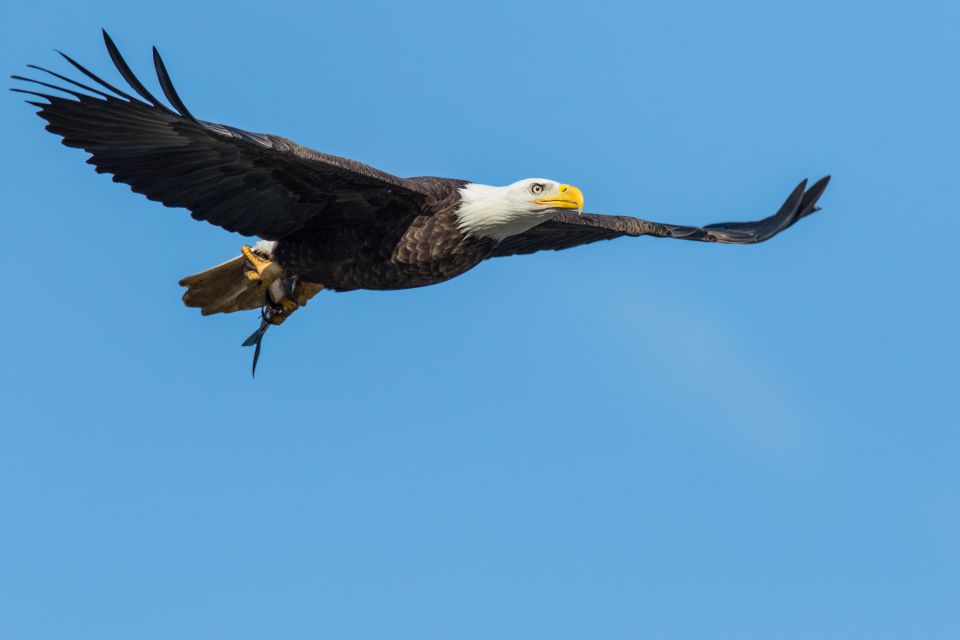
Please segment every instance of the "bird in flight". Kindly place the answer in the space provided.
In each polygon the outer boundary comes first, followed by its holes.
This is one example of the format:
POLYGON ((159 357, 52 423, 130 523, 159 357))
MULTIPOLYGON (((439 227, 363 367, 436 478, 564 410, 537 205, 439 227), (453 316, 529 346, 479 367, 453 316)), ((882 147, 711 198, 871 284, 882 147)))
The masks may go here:
POLYGON ((192 217, 260 241, 242 246, 240 256, 182 280, 184 303, 206 315, 260 309, 261 323, 243 346, 254 346, 254 374, 264 333, 271 325, 279 325, 320 291, 389 290, 433 285, 460 275, 490 258, 564 249, 625 236, 647 236, 746 245, 765 241, 819 209, 816 203, 829 182, 829 175, 808 187, 806 179, 796 186, 776 213, 758 221, 721 223, 698 227, 653 222, 633 217, 583 213, 584 197, 579 187, 544 178, 526 178, 505 186, 492 186, 459 179, 432 177, 400 178, 357 161, 316 151, 279 136, 257 133, 196 118, 180 98, 155 47, 153 61, 166 105, 135 76, 106 31, 102 32, 107 52, 132 94, 109 83, 65 54, 59 54, 93 86, 34 64, 28 67, 45 74, 46 81, 15 74, 13 78, 33 85, 12 89, 33 96, 27 100, 66 146, 81 148, 92 155, 87 162, 149 199, 189 210, 192 217))

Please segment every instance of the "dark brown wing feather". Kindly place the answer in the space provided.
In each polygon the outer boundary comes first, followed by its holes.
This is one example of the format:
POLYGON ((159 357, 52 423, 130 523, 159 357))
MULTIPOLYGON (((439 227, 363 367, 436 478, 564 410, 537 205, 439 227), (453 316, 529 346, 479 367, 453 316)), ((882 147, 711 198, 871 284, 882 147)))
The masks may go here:
POLYGON ((34 65, 29 65, 84 91, 80 91, 21 76, 14 78, 68 93, 72 98, 23 89, 13 90, 45 98, 47 102, 29 102, 41 108, 38 114, 48 122, 48 130, 63 137, 64 145, 82 148, 93 155, 88 161, 101 173, 113 173, 114 181, 127 183, 134 191, 168 206, 189 208, 193 217, 242 234, 277 240, 302 227, 335 224, 344 220, 391 216, 401 219, 413 213, 425 197, 416 180, 405 180, 356 161, 314 151, 279 136, 261 134, 194 119, 175 90, 159 54, 154 50, 154 62, 161 87, 173 110, 151 94, 134 75, 105 31, 104 40, 116 68, 141 100, 104 81, 66 55, 60 55, 101 88, 96 88, 34 65))
POLYGON ((805 180, 796 187, 776 214, 761 220, 752 222, 728 222, 699 227, 663 224, 626 216, 564 213, 519 235, 506 238, 490 256, 497 257, 532 253, 543 250, 560 250, 594 242, 625 236, 651 236, 733 244, 749 244, 762 242, 776 235, 801 219, 819 210, 817 201, 829 182, 829 175, 807 189, 805 180))

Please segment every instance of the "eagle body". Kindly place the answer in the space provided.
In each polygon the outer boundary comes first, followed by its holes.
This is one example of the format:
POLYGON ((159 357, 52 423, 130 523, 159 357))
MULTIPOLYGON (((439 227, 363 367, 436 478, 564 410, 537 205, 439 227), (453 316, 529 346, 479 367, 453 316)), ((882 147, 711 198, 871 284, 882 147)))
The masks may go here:
POLYGON ((427 195, 422 205, 398 217, 388 216, 363 224, 345 224, 309 227, 276 242, 270 255, 287 272, 310 282, 322 283, 327 290, 342 291, 360 289, 383 290, 413 288, 439 283, 461 274, 488 258, 498 243, 495 239, 470 235, 461 230, 457 212, 463 200, 459 190, 467 186, 465 182, 438 178, 412 178, 427 195))
POLYGON ((565 249, 614 238, 648 236, 730 244, 753 244, 766 241, 816 211, 829 176, 809 186, 802 180, 773 215, 754 221, 691 226, 653 222, 630 216, 583 213, 583 193, 575 186, 541 178, 527 178, 501 187, 466 180, 434 177, 402 178, 354 160, 323 153, 276 135, 256 133, 194 117, 178 94, 157 49, 153 48, 153 62, 165 102, 158 99, 133 72, 106 31, 103 40, 114 66, 126 83, 126 90, 109 83, 62 52, 62 56, 86 82, 34 65, 27 66, 44 74, 44 80, 18 75, 12 78, 32 85, 11 90, 32 96, 27 100, 66 146, 84 149, 96 171, 167 207, 187 209, 194 218, 261 241, 254 247, 243 245, 242 255, 181 280, 186 306, 198 307, 204 315, 260 308, 263 319, 260 329, 243 344, 255 345, 254 368, 265 329, 281 322, 320 291, 385 290, 427 286, 455 278, 489 258, 565 249))

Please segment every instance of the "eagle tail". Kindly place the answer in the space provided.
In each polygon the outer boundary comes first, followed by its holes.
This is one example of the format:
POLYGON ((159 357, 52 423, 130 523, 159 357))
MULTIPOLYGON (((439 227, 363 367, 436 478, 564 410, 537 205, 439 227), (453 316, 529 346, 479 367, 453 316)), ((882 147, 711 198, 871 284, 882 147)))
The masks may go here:
POLYGON ((189 307, 199 307, 203 316, 219 313, 231 313, 235 311, 257 309, 263 306, 267 289, 280 275, 279 269, 269 268, 263 272, 261 279, 252 280, 247 277, 245 272, 251 268, 242 255, 202 272, 184 278, 178 283, 188 289, 183 296, 184 303, 189 307))

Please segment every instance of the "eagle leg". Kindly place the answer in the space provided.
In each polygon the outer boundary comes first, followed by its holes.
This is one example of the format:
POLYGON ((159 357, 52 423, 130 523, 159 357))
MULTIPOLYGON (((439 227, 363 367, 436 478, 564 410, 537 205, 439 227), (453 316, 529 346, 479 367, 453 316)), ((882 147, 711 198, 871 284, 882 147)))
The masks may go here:
POLYGON ((262 279, 264 271, 274 263, 272 261, 257 254, 251 246, 247 245, 243 245, 241 251, 247 262, 250 268, 244 271, 246 278, 251 281, 257 281, 262 279))

